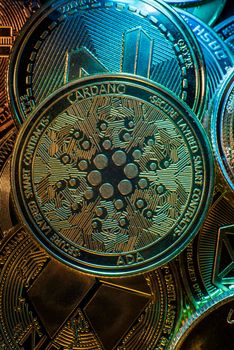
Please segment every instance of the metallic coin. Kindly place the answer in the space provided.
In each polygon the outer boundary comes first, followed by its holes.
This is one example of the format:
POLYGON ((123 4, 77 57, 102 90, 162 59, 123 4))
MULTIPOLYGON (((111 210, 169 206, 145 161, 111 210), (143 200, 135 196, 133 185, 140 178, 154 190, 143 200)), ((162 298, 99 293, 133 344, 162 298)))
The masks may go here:
POLYGON ((234 292, 228 292, 221 297, 217 297, 215 300, 207 302, 205 305, 189 318, 182 328, 169 348, 169 350, 193 350, 197 349, 214 350, 225 350, 230 348, 233 344, 234 322, 234 292))
POLYGON ((222 11, 227 1, 228 0, 206 0, 208 1, 196 2, 192 2, 188 4, 183 1, 178 2, 173 4, 173 6, 178 7, 179 7, 185 11, 189 14, 191 14, 190 13, 204 22, 211 26, 215 23, 222 11))
POLYGON ((10 195, 11 190, 10 175, 10 162, 12 153, 16 138, 16 129, 12 128, 2 140, 0 140, 0 211, 1 215, 0 224, 0 242, 2 239, 12 227, 13 225, 17 223, 16 216, 14 212, 12 203, 10 195))
POLYGON ((233 55, 234 53, 234 15, 219 23, 216 27, 215 25, 214 29, 217 33, 219 35, 229 48, 233 55))
POLYGON ((27 1, 5 0, 1 0, 0 5, 0 140, 7 129, 8 130, 13 124, 13 120, 10 112, 7 95, 7 72, 9 61, 9 57, 13 43, 24 23, 28 20, 32 13, 39 5, 39 1, 27 1))
POLYGON ((227 198, 225 192, 220 193, 216 193, 214 202, 210 210, 207 218, 201 230, 194 240, 180 256, 180 268, 188 298, 196 310, 200 305, 204 304, 207 300, 223 293, 234 287, 234 206, 229 197, 227 198))
POLYGON ((149 3, 145 0, 120 2, 100 1, 93 4, 89 1, 72 2, 64 0, 51 2, 40 9, 25 28, 15 47, 12 57, 9 78, 9 88, 12 105, 17 121, 21 124, 26 116, 30 114, 33 108, 47 96, 65 83, 73 79, 92 74, 106 72, 125 72, 147 77, 164 85, 179 96, 201 117, 204 109, 206 85, 204 67, 199 47, 195 39, 176 12, 164 3, 156 1, 149 3))
POLYGON ((177 274, 175 264, 169 264, 147 274, 137 277, 113 279, 98 279, 79 273, 48 257, 44 251, 36 245, 21 226, 13 230, 11 235, 3 244, 0 253, 1 268, 0 275, 0 349, 23 350, 34 349, 41 350, 64 349, 106 350, 117 349, 133 350, 152 349, 167 349, 176 328, 177 321, 180 317, 181 307, 181 289, 177 274))
POLYGON ((224 177, 229 187, 233 192, 234 188, 234 68, 226 78, 219 92, 213 109, 213 113, 211 123, 211 131, 212 143, 213 147, 219 166, 224 177))
POLYGON ((207 69, 208 81, 208 102, 213 101, 214 94, 222 81, 227 72, 232 68, 234 64, 233 57, 231 53, 227 47, 216 33, 208 26, 197 18, 184 11, 178 9, 178 11, 183 18, 190 27, 197 38, 202 50, 204 57, 207 69))
POLYGON ((146 79, 126 74, 108 75, 103 74, 80 79, 60 89, 39 107, 23 127, 15 150, 12 175, 16 204, 20 215, 40 242, 59 259, 74 267, 90 273, 116 276, 141 273, 170 260, 184 248, 196 233, 203 221, 212 195, 213 185, 213 157, 205 132, 193 112, 168 91, 146 79))

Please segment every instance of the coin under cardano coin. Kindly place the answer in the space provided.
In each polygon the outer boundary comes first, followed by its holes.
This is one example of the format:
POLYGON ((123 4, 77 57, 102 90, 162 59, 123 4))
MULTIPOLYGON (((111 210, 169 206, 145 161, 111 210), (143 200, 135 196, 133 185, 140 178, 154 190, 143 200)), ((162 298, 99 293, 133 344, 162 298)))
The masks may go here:
POLYGON ((23 127, 15 149, 12 176, 14 187, 14 195, 19 214, 40 242, 56 257, 74 267, 90 273, 116 276, 141 273, 169 261, 183 249, 193 237, 204 220, 212 194, 213 186, 213 156, 205 133, 194 113, 167 90, 146 79, 126 74, 103 75, 84 78, 69 84, 52 95, 36 111, 23 127))
POLYGON ((48 257, 44 250, 38 247, 27 232, 21 227, 16 227, 2 245, 0 252, 0 260, 1 264, 0 277, 0 348, 6 350, 24 350, 35 349, 40 350, 69 349, 102 350, 123 349, 127 350, 158 349, 167 349, 170 341, 175 333, 177 322, 180 318, 181 310, 181 288, 175 264, 171 263, 149 273, 136 277, 113 279, 98 279, 80 273, 48 257))
POLYGON ((208 81, 208 102, 212 101, 214 94, 222 81, 229 70, 231 70, 234 64, 233 57, 227 46, 225 44, 212 28, 211 28, 194 16, 182 10, 178 9, 178 11, 182 17, 190 27, 197 39, 201 47, 205 61, 207 69, 208 81))
POLYGON ((8 103, 7 92, 7 71, 9 62, 9 58, 12 46, 14 41, 20 30, 24 24, 29 18, 31 14, 39 5, 38 1, 33 1, 33 4, 29 1, 5 0, 1 0, 0 5, 0 139, 6 131, 13 125, 13 120, 10 111, 8 103))
POLYGON ((223 294, 221 297, 218 297, 214 300, 208 302, 188 319, 178 333, 169 348, 169 350, 198 350, 202 349, 207 350, 226 350, 232 347, 234 330, 234 291, 223 294))
POLYGON ((202 22, 206 23, 210 26, 211 26, 215 23, 222 11, 227 1, 228 0, 208 0, 206 1, 202 1, 192 2, 187 4, 186 2, 182 1, 174 3, 173 6, 183 9, 185 11, 190 14, 190 13, 201 20, 202 22))
POLYGON ((234 188, 234 69, 232 69, 225 79, 221 88, 217 95, 216 101, 214 105, 212 118, 211 123, 211 135, 213 148, 221 171, 224 178, 229 187, 233 192, 234 188))
POLYGON ((229 48, 233 55, 234 53, 234 15, 219 23, 216 27, 215 25, 214 29, 217 33, 219 35, 229 48))
POLYGON ((184 100, 195 112, 200 118, 203 114, 206 92, 206 79, 203 61, 199 47, 193 35, 176 12, 168 5, 163 2, 154 1, 154 2, 128 0, 119 2, 115 1, 89 1, 73 2, 63 0, 61 1, 53 1, 41 8, 24 29, 15 47, 12 57, 9 78, 9 89, 12 105, 17 121, 21 124, 26 116, 30 114, 34 106, 39 104, 47 96, 65 83, 79 77, 110 71, 115 73, 120 72, 130 73, 149 78, 167 87, 184 100))
POLYGON ((233 197, 223 191, 216 193, 212 206, 202 228, 199 233, 192 242, 188 246, 180 256, 180 267, 182 278, 188 298, 195 309, 197 309, 208 300, 222 294, 226 291, 230 290, 234 288, 234 203, 229 199, 233 197))
POLYGON ((11 188, 10 177, 11 179, 10 170, 10 161, 16 138, 16 129, 12 128, 0 141, 0 241, 7 233, 17 221, 16 216, 13 209, 13 205, 10 194, 11 192, 11 188))

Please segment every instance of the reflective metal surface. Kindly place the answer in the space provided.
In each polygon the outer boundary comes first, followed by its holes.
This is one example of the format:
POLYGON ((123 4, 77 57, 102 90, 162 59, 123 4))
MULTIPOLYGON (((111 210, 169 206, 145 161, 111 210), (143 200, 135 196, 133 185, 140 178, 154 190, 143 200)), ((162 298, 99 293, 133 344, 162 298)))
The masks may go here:
POLYGON ((231 16, 214 27, 214 29, 217 33, 219 35, 229 48, 233 55, 234 53, 234 15, 231 16))
POLYGON ((24 125, 18 138, 14 156, 12 179, 14 186, 14 195, 20 215, 37 238, 49 251, 64 262, 89 273, 116 276, 141 273, 172 259, 192 238, 202 224, 211 199, 213 187, 213 159, 208 141, 202 126, 190 109, 165 89, 147 80, 128 75, 103 75, 81 79, 62 88, 49 98, 24 125))
POLYGON ((156 1, 152 2, 131 0, 124 2, 115 2, 101 1, 92 5, 89 1, 71 2, 63 0, 51 2, 40 9, 25 28, 16 44, 11 61, 11 67, 9 77, 9 89, 12 106, 17 122, 21 124, 26 117, 30 114, 33 108, 52 92, 71 79, 78 78, 90 74, 99 73, 107 71, 132 73, 143 76, 166 86, 183 99, 196 113, 201 118, 203 114, 206 96, 206 79, 204 65, 198 44, 189 30, 174 10, 163 2, 156 1), (71 77, 66 73, 72 70, 71 77))

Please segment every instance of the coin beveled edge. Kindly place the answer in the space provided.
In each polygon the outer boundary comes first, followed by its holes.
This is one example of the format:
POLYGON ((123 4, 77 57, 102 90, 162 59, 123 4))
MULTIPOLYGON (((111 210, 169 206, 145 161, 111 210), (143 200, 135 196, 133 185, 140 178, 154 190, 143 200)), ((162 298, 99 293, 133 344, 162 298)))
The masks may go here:
MULTIPOLYGON (((234 190, 234 172, 232 175, 233 180, 230 178, 230 174, 226 167, 225 163, 227 163, 226 159, 226 155, 222 151, 222 132, 223 110, 224 106, 225 106, 229 96, 228 94, 231 89, 234 89, 234 66, 227 74, 223 81, 220 89, 217 93, 213 111, 212 110, 210 131, 211 137, 213 150, 220 169, 226 184, 228 185, 229 189, 234 190)), ((234 114, 233 117, 234 119, 234 114)))
MULTIPOLYGON (((21 129, 15 147, 12 168, 12 175, 13 191, 16 210, 21 220, 25 217, 22 207, 24 201, 23 190, 17 190, 18 186, 18 181, 19 171, 18 164, 22 159, 22 150, 27 141, 24 137, 25 132, 32 127, 36 118, 38 113, 44 114, 47 108, 56 103, 54 100, 51 105, 51 100, 55 99, 59 100, 60 96, 73 89, 76 89, 83 84, 97 80, 100 81, 109 79, 113 82, 126 81, 123 79, 129 79, 139 88, 146 86, 148 90, 155 93, 159 91, 166 99, 174 99, 173 104, 177 109, 181 108, 186 114, 191 116, 190 121, 186 120, 195 134, 198 133, 203 142, 202 146, 198 136, 197 140, 201 150, 208 151, 203 160, 203 165, 207 167, 204 170, 204 176, 207 186, 205 187, 206 193, 202 193, 202 199, 199 205, 198 213, 202 212, 195 222, 189 223, 189 234, 181 245, 181 241, 184 237, 183 234, 175 241, 177 242, 158 255, 162 255, 172 250, 169 255, 163 256, 159 262, 152 262, 156 257, 147 258, 147 264, 141 261, 133 265, 134 267, 130 265, 124 267, 114 272, 109 272, 110 268, 106 265, 98 269, 90 264, 85 262, 85 267, 79 265, 71 261, 71 257, 66 261, 58 255, 56 247, 51 247, 51 241, 47 240, 47 246, 45 240, 39 232, 39 236, 43 238, 38 239, 38 235, 33 230, 37 228, 31 218, 31 213, 26 213, 30 220, 26 220, 25 226, 29 229, 40 244, 56 258, 77 269, 86 273, 116 277, 139 274, 153 269, 158 266, 160 266, 169 261, 181 252, 187 245, 198 231, 205 218, 207 212, 212 199, 212 195, 214 186, 214 167, 213 156, 208 138, 201 124, 197 119, 195 115, 187 105, 168 90, 158 84, 156 85, 149 80, 135 75, 128 75, 119 73, 114 75, 104 74, 83 78, 64 86, 46 98, 44 102, 36 108, 33 115, 27 120, 21 129), (19 200, 17 193, 20 192, 21 197, 19 200), (50 248, 48 248, 48 241, 50 244, 50 248), (147 265, 143 266, 139 271, 141 265, 147 265), (176 245, 177 249, 174 249, 176 245)), ((119 254, 125 256, 127 252, 119 254)))

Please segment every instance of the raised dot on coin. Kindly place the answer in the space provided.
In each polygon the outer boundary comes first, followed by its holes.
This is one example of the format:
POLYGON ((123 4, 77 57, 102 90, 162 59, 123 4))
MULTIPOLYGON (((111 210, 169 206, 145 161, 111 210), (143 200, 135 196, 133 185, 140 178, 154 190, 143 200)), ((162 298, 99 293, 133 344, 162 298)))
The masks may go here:
POLYGON ((132 185, 130 181, 128 180, 123 180, 118 184, 118 188, 121 194, 123 195, 127 195, 132 192, 132 185))
POLYGON ((136 202, 136 206, 141 209, 142 208, 144 207, 144 201, 142 199, 138 199, 136 202))
POLYGON ((77 184, 77 180, 75 178, 71 178, 69 181, 70 186, 75 187, 77 184))
POLYGON ((114 192, 114 190, 113 186, 109 183, 104 183, 100 188, 99 190, 100 194, 103 197, 101 198, 107 199, 113 196, 114 192))
POLYGON ((134 159, 136 160, 140 159, 140 158, 142 155, 142 151, 139 149, 135 149, 137 150, 134 150, 133 154, 132 154, 134 159))
POLYGON ((80 132, 79 131, 76 131, 74 132, 74 136, 77 140, 80 136, 80 132))
POLYGON ((116 208, 117 210, 118 208, 118 210, 123 208, 124 204, 122 200, 121 199, 117 199, 114 204, 116 208))
POLYGON ((85 198, 88 199, 92 199, 94 194, 94 192, 90 189, 91 190, 86 190, 84 194, 85 198))
POLYGON ((107 129, 107 124, 104 122, 100 124, 100 129, 103 131, 107 129))
POLYGON ((70 159, 71 158, 67 155, 63 155, 62 158, 62 162, 65 164, 69 163, 70 159))
POLYGON ((131 128, 135 127, 133 126, 135 125, 133 121, 131 121, 133 120, 129 121, 128 126, 131 128))
POLYGON ((127 132, 123 135, 124 142, 125 140, 126 142, 131 140, 131 134, 127 132))
POLYGON ((103 148, 106 150, 110 149, 112 145, 111 141, 109 140, 104 140, 102 146, 103 144, 103 148))
POLYGON ((96 168, 101 169, 102 169, 106 168, 108 164, 108 160, 107 156, 106 156, 103 154, 98 154, 94 159, 94 163, 96 167, 96 168))
POLYGON ((160 184, 157 188, 157 192, 160 194, 162 194, 164 191, 164 187, 161 185, 160 184))
POLYGON ((83 149, 88 150, 89 149, 91 145, 90 141, 86 140, 87 141, 83 141, 82 144, 83 149))
POLYGON ((74 209, 74 211, 78 210, 79 206, 78 207, 78 203, 73 203, 71 207, 73 211, 74 209))
POLYGON ((165 161, 164 164, 164 165, 166 168, 169 167, 170 164, 169 161, 165 161))
POLYGON ((142 179, 139 180, 138 184, 141 189, 147 188, 148 184, 148 183, 147 179, 142 178, 142 179))
POLYGON ((99 207, 97 208, 96 209, 96 215, 99 216, 103 215, 103 208, 99 207))
POLYGON ((113 153, 115 154, 112 155, 112 159, 115 165, 116 164, 117 166, 121 166, 125 164, 127 159, 127 157, 124 151, 120 150, 117 151, 113 153))
POLYGON ((151 162, 150 165, 150 169, 152 170, 156 170, 157 168, 157 164, 155 162, 151 162))
POLYGON ((58 181, 56 185, 58 189, 62 188, 63 187, 63 183, 60 181, 58 181))
POLYGON ((153 215, 152 211, 148 210, 146 213, 146 216, 149 218, 151 218, 153 215))
POLYGON ((154 140, 150 138, 147 143, 149 146, 155 145, 154 144, 154 140))
POLYGON ((93 229, 94 228, 97 228, 98 226, 98 224, 95 220, 92 224, 93 229))
POLYGON ((131 163, 127 164, 124 168, 124 172, 127 177, 127 178, 131 179, 137 177, 139 173, 137 165, 133 163, 131 163))
POLYGON ((101 182, 102 180, 102 176, 100 172, 96 170, 93 171, 92 171, 88 174, 87 178, 90 184, 94 186, 98 186, 101 182))
POLYGON ((85 160, 81 160, 78 164, 79 169, 83 171, 87 169, 88 167, 88 162, 85 160))
POLYGON ((119 222, 120 226, 125 226, 126 224, 126 219, 125 218, 121 218, 119 222))

